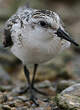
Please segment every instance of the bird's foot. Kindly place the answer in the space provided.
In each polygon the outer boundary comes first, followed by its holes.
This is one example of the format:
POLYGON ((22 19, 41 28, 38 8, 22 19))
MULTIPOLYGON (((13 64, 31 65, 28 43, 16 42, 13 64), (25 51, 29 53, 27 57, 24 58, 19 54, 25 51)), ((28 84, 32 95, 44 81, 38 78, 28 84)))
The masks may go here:
POLYGON ((35 97, 35 93, 37 93, 47 96, 49 95, 45 93, 44 92, 37 89, 33 86, 27 86, 29 87, 25 88, 18 92, 19 94, 23 94, 29 91, 30 95, 30 101, 32 101, 36 106, 40 106, 39 105, 37 102, 37 98, 35 97))
POLYGON ((37 101, 37 99, 31 91, 30 97, 30 101, 32 101, 36 106, 40 106, 39 105, 37 101))
POLYGON ((21 94, 27 93, 30 89, 32 89, 32 91, 39 93, 39 94, 47 96, 48 94, 44 92, 39 90, 33 86, 31 86, 31 88, 29 86, 25 88, 20 90, 18 93, 21 94))
POLYGON ((37 98, 36 98, 34 93, 34 89, 29 87, 25 87, 27 88, 22 88, 19 92, 18 90, 18 94, 20 94, 20 95, 28 92, 29 90, 30 92, 30 99, 29 100, 33 102, 36 106, 40 106, 39 105, 37 102, 37 98))
POLYGON ((21 88, 18 92, 18 94, 24 94, 28 92, 29 88, 30 87, 25 87, 27 88, 21 88))

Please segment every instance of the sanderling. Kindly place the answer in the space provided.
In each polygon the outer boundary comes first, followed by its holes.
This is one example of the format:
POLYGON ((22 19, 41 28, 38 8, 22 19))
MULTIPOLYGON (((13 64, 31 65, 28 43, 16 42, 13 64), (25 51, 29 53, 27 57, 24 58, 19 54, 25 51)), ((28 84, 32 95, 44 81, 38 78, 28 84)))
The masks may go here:
POLYGON ((30 100, 31 100, 37 105, 38 105, 33 91, 40 93, 42 93, 41 91, 37 90, 34 86, 34 81, 37 68, 39 64, 46 62, 54 58, 59 53, 63 50, 71 46, 69 45, 72 43, 77 46, 79 45, 70 37, 69 38, 69 34, 66 32, 65 31, 60 18, 58 14, 52 11, 46 10, 40 10, 28 8, 20 8, 6 23, 4 29, 4 34, 3 43, 4 47, 9 47, 11 48, 11 52, 18 58, 21 60, 24 66, 24 72, 27 79, 28 83, 29 86, 22 92, 27 92, 27 90, 30 90, 30 100), (34 68, 32 81, 30 81, 29 70, 28 70, 26 65, 28 65, 29 64, 34 64, 34 68))

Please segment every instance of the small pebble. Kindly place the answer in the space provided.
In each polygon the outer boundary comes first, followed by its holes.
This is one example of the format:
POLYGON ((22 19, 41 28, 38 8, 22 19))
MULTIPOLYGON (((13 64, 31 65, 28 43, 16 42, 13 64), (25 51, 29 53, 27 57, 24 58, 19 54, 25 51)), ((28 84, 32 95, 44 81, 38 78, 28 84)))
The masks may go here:
POLYGON ((24 102, 28 101, 29 100, 25 97, 27 96, 18 96, 18 99, 23 101, 24 102))
POLYGON ((0 94, 0 103, 3 103, 7 101, 8 99, 6 95, 0 94))
POLYGON ((7 105, 3 105, 2 108, 2 110, 11 110, 11 108, 7 105))

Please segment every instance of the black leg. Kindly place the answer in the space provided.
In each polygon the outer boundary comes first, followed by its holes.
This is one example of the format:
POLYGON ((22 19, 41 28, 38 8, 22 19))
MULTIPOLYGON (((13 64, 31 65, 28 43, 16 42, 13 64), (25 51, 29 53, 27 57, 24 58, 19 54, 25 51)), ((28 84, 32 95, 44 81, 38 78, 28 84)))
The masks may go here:
MULTIPOLYGON (((39 105, 36 100, 36 98, 33 91, 32 86, 30 82, 30 77, 29 72, 26 66, 24 66, 24 72, 28 82, 28 86, 30 86, 25 90, 29 89, 30 91, 30 100, 34 102, 33 103, 37 106, 39 106, 39 105)), ((34 79, 36 71, 37 66, 36 64, 34 71, 33 80, 32 80, 34 83, 34 79)))
POLYGON ((38 65, 39 64, 35 64, 34 67, 33 75, 32 82, 30 82, 30 75, 29 71, 25 65, 24 68, 24 72, 28 83, 28 87, 21 91, 20 94, 26 93, 29 89, 30 93, 30 99, 36 106, 40 106, 39 105, 37 102, 37 98, 35 96, 34 92, 41 93, 39 94, 47 95, 43 92, 38 90, 34 87, 34 81, 37 69, 38 65))
POLYGON ((17 93, 22 94, 23 94, 27 92, 30 88, 31 86, 30 79, 30 75, 29 71, 26 66, 25 64, 24 69, 24 73, 26 77, 28 83, 28 87, 22 89, 17 93))
POLYGON ((31 85, 33 89, 34 85, 35 77, 38 65, 39 64, 35 64, 34 67, 33 75, 32 80, 32 84, 31 85))
POLYGON ((24 67, 24 71, 27 81, 29 86, 31 86, 30 81, 30 75, 29 71, 25 65, 24 67))
POLYGON ((33 75, 32 80, 31 86, 34 91, 40 94, 45 95, 49 95, 35 88, 34 85, 35 77, 38 65, 39 64, 35 64, 34 67, 33 75))

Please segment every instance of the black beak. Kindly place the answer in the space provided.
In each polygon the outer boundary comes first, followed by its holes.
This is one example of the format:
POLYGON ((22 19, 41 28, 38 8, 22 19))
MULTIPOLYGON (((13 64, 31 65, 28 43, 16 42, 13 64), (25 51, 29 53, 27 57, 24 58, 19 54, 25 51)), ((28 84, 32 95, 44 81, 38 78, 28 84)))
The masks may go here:
POLYGON ((77 46, 79 46, 79 44, 74 41, 68 34, 69 33, 67 33, 60 28, 59 28, 56 33, 57 35, 57 36, 70 42, 77 46))

